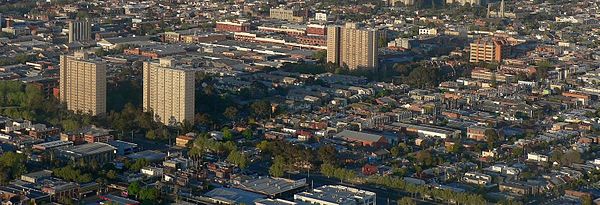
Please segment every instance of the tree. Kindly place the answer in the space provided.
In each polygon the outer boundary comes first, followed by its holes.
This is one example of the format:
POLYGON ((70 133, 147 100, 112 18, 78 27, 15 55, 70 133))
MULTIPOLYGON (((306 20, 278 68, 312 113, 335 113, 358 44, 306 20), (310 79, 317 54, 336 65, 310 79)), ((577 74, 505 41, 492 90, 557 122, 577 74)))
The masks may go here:
POLYGON ((424 150, 417 152, 417 154, 415 156, 416 160, 422 164, 428 166, 433 164, 433 159, 431 154, 429 150, 424 150))
POLYGON ((390 151, 391 155, 394 157, 399 157, 400 155, 400 148, 397 146, 395 146, 391 148, 390 151))
POLYGON ((269 174, 274 177, 281 177, 284 175, 286 164, 285 159, 283 156, 279 155, 276 155, 272 165, 269 170, 269 174))
POLYGON ((146 139, 152 140, 156 139, 156 131, 152 130, 148 130, 148 132, 146 132, 146 139))
POLYGON ((82 183, 86 183, 92 181, 92 177, 91 174, 87 173, 82 173, 81 170, 77 169, 71 165, 70 165, 60 168, 56 168, 52 170, 54 175, 59 178, 69 181, 72 181, 82 183))
POLYGON ((453 144, 448 151, 451 153, 454 153, 455 154, 460 152, 462 147, 462 146, 460 142, 457 142, 453 144))
POLYGON ((149 162, 144 158, 139 158, 131 165, 130 165, 129 169, 132 171, 138 171, 142 169, 144 167, 148 166, 149 162))
POLYGON ((247 167, 248 161, 246 155, 241 152, 237 150, 234 150, 230 152, 226 160, 234 164, 240 168, 241 169, 243 169, 247 167))
POLYGON ((557 148, 558 149, 554 149, 551 154, 550 159, 551 162, 556 162, 560 163, 562 160, 564 154, 562 150, 557 148))
POLYGON ((232 134, 230 129, 228 127, 224 127, 221 131, 222 131, 224 140, 225 140, 229 141, 233 139, 233 134, 232 134))
POLYGON ((593 200, 591 196, 589 195, 585 195, 581 197, 581 199, 582 205, 591 205, 593 204, 593 200))
POLYGON ((513 158, 517 158, 523 155, 524 151, 524 149, 520 147, 517 147, 513 149, 511 155, 513 158))
POLYGON ((26 158, 23 154, 20 154, 12 152, 6 152, 0 156, 0 173, 3 175, 0 175, 0 184, 6 184, 11 180, 20 176, 26 172, 27 170, 25 166, 26 158))
POLYGON ((112 170, 109 170, 106 175, 107 178, 112 180, 116 179, 117 175, 116 171, 112 170))
POLYGON ((524 204, 520 201, 518 201, 510 199, 504 199, 499 202, 496 204, 505 205, 522 205, 524 204))
POLYGON ((252 139, 253 137, 253 133, 251 129, 249 128, 246 129, 241 133, 244 138, 248 140, 252 139))
POLYGON ((81 126, 78 121, 70 119, 66 119, 61 122, 62 126, 65 131, 74 131, 78 130, 81 126))
POLYGON ((264 100, 260 100, 262 101, 257 101, 251 104, 251 108, 253 113, 256 117, 264 118, 265 117, 270 117, 271 113, 271 107, 269 102, 264 100))
POLYGON ((261 152, 265 152, 269 149, 270 143, 268 141, 264 140, 262 141, 256 145, 256 148, 260 150, 261 152))
POLYGON ((397 204, 400 205, 415 205, 417 204, 412 198, 408 197, 402 197, 401 199, 397 201, 397 204))
POLYGON ((142 204, 157 204, 157 200, 159 196, 159 191, 155 188, 142 188, 139 192, 139 197, 138 197, 142 202, 142 204))
POLYGON ((581 154, 578 152, 574 150, 570 150, 563 154, 561 161, 561 164, 565 165, 569 165, 573 163, 579 163, 582 161, 581 158, 581 154))
POLYGON ((128 188, 127 189, 129 195, 137 196, 136 197, 136 199, 141 189, 140 185, 138 181, 134 181, 133 183, 129 184, 128 188))
POLYGON ((547 61, 541 61, 537 63, 536 76, 537 80, 543 80, 547 78, 548 76, 548 71, 554 67, 554 66, 551 62, 547 61))
POLYGON ((337 156, 337 150, 331 145, 324 145, 326 146, 321 146, 318 151, 319 160, 320 160, 324 163, 333 165, 337 164, 337 159, 336 154, 337 156))
POLYGON ((440 75, 437 68, 430 68, 423 66, 425 65, 420 65, 411 71, 406 82, 410 85, 414 87, 419 88, 431 87, 435 86, 439 83, 438 80, 438 76, 440 75))
POLYGON ((223 113, 224 116, 228 119, 232 121, 235 121, 236 117, 237 119, 238 112, 237 108, 230 106, 231 107, 227 107, 223 113))
POLYGON ((493 129, 486 129, 484 132, 485 137, 488 144, 488 149, 490 149, 490 150, 494 148, 496 144, 499 139, 497 132, 493 129))
POLYGON ((330 164, 324 163, 326 164, 322 164, 320 169, 321 173, 322 174, 327 177, 331 177, 335 176, 335 166, 334 166, 330 164))
POLYGON ((313 54, 313 58, 317 60, 318 62, 324 64, 322 63, 326 63, 327 54, 327 50, 325 49, 317 51, 314 53, 313 54))

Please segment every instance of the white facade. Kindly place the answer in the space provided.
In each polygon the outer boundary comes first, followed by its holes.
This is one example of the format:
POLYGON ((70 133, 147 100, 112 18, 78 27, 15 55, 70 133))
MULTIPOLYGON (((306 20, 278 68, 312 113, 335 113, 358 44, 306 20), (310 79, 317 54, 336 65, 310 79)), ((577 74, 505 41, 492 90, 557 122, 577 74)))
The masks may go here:
POLYGON ((328 19, 328 17, 326 13, 316 13, 315 16, 315 20, 318 21, 327 21, 328 19))
POLYGON ((140 171, 142 174, 153 177, 160 176, 164 175, 163 174, 163 168, 149 167, 145 167, 140 170, 140 171))
POLYGON ((437 29, 433 28, 422 28, 424 29, 419 29, 419 35, 437 35, 438 33, 437 29))
POLYGON ((548 156, 543 155, 535 153, 528 153, 527 158, 527 160, 539 162, 547 162, 548 160, 548 156))

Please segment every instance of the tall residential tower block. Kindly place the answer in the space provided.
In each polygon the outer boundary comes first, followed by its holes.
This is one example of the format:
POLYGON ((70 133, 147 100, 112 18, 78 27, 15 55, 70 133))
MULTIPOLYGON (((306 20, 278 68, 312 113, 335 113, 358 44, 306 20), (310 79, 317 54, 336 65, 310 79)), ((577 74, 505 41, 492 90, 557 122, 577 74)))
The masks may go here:
POLYGON ((370 69, 378 67, 378 46, 379 40, 384 34, 384 32, 374 29, 359 28, 357 24, 353 23, 346 23, 346 26, 329 26, 327 30, 327 62, 335 63, 341 66, 347 66, 350 70, 361 69, 370 69))
POLYGON ((59 97, 61 102, 65 103, 68 109, 73 111, 91 114, 92 115, 100 115, 106 113, 106 65, 104 62, 88 59, 87 53, 77 52, 72 56, 62 55, 60 58, 60 78, 59 87, 60 93, 59 97))
POLYGON ((145 111, 153 111, 156 120, 164 124, 169 124, 186 121, 193 121, 195 108, 195 74, 193 70, 188 69, 177 66, 174 59, 168 58, 162 58, 157 62, 145 62, 143 65, 143 107, 145 111))
POLYGON ((68 32, 69 43, 74 42, 87 42, 92 40, 91 25, 90 21, 84 20, 86 21, 69 21, 68 25, 69 33, 68 32))

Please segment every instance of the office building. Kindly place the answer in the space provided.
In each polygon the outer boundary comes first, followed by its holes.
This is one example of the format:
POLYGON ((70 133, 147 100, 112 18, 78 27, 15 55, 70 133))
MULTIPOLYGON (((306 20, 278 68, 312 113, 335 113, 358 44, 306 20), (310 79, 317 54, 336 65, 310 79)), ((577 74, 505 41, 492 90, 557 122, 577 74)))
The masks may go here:
POLYGON ((301 202, 310 204, 323 205, 376 205, 376 193, 372 192, 344 186, 340 185, 324 185, 326 186, 319 187, 309 192, 305 192, 299 193, 294 195, 294 202, 301 202))
POLYGON ((500 62, 510 54, 510 47, 507 41, 503 39, 497 38, 480 38, 470 44, 470 62, 500 62))
POLYGON ((307 15, 306 11, 301 10, 292 8, 291 9, 283 8, 272 8, 271 10, 270 8, 270 13, 269 18, 284 20, 292 22, 302 22, 306 19, 305 18, 307 15))
POLYGON ((353 23, 346 23, 346 26, 329 26, 327 32, 327 61, 333 63, 337 64, 343 67, 346 66, 351 70, 362 69, 370 69, 378 67, 378 44, 379 38, 383 36, 384 32, 374 29, 359 28, 357 24, 353 23))
POLYGON ((92 40, 91 28, 91 24, 89 21, 85 20, 86 21, 69 21, 68 26, 69 31, 68 35, 69 39, 69 43, 77 41, 80 42, 87 42, 92 40))
POLYGON ((60 78, 59 87, 60 93, 59 97, 61 102, 65 103, 68 109, 77 112, 87 113, 93 115, 100 115, 106 113, 106 65, 105 63, 88 58, 87 54, 82 52, 77 52, 72 56, 62 55, 60 58, 60 78))
POLYGON ((455 4, 453 3, 459 4, 464 6, 465 5, 481 5, 482 1, 483 0, 446 0, 446 4, 455 4))
POLYGON ((153 111, 156 120, 165 124, 170 124, 174 122, 193 121, 194 113, 195 83, 194 76, 194 72, 181 66, 176 66, 174 60, 170 58, 162 58, 157 62, 145 62, 143 66, 143 106, 145 111, 153 111))

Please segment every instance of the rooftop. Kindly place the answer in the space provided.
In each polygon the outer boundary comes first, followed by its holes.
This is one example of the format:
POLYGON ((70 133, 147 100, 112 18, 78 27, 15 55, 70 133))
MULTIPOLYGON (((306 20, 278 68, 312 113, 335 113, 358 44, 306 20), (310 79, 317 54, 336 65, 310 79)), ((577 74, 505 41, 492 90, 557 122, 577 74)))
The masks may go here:
POLYGON ((164 159, 167 155, 166 154, 159 151, 153 150, 147 150, 143 151, 127 155, 128 158, 135 160, 142 158, 146 159, 149 161, 160 161, 164 159))
POLYGON ((64 151, 68 153, 85 156, 88 155, 92 155, 107 152, 115 151, 117 149, 116 148, 108 144, 99 142, 94 142, 96 143, 90 143, 62 149, 64 151))
POLYGON ((111 194, 100 196, 103 200, 109 201, 119 205, 130 205, 139 204, 139 202, 134 200, 118 196, 113 195, 111 194))
POLYGON ((228 203, 250 204, 254 204, 255 201, 265 198, 265 196, 263 195, 250 192, 239 189, 233 188, 217 188, 212 190, 205 194, 205 196, 212 198, 212 199, 228 203))
POLYGON ((265 199, 254 202, 257 205, 302 205, 306 203, 298 202, 294 202, 281 199, 265 199))
POLYGON ((46 149, 58 147, 65 146, 73 145, 73 142, 71 141, 67 141, 55 140, 57 141, 52 141, 38 144, 34 145, 34 148, 43 149, 45 150, 46 149))
POLYGON ((372 192, 367 191, 339 185, 328 185, 317 188, 310 192, 305 192, 299 193, 294 196, 295 199, 303 197, 308 198, 324 201, 337 204, 352 204, 356 202, 356 200, 363 200, 371 197, 375 198, 376 194, 372 192))
POLYGON ((379 135, 378 135, 361 132, 354 131, 350 130, 345 130, 335 135, 336 138, 342 138, 349 139, 357 141, 376 142, 380 140, 383 137, 379 135))
POLYGON ((259 177, 260 178, 245 181, 239 186, 243 189, 250 191, 267 195, 272 196, 276 195, 307 186, 306 179, 297 180, 293 180, 281 178, 259 177))

